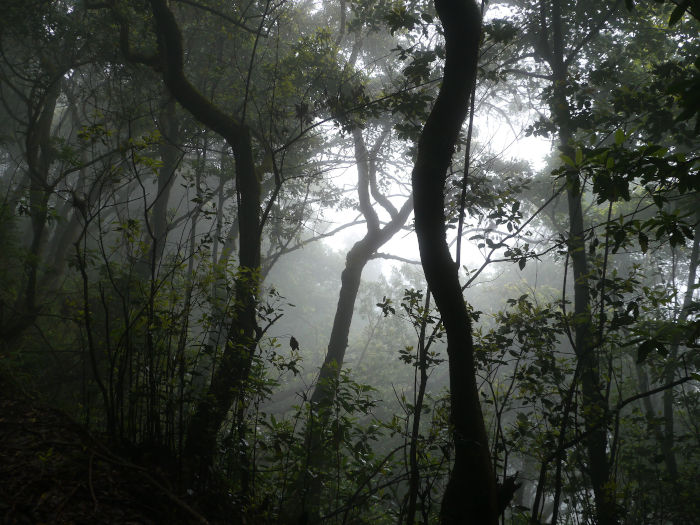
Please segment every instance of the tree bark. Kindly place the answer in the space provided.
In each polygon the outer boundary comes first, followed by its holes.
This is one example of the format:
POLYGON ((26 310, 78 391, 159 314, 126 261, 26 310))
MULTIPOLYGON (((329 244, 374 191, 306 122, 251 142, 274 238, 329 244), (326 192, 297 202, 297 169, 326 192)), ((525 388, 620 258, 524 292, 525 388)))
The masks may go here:
POLYGON ((260 189, 254 166, 251 135, 248 126, 222 111, 198 92, 189 82, 184 72, 184 55, 179 27, 165 0, 150 0, 158 41, 159 68, 167 88, 177 101, 198 120, 222 136, 230 146, 234 154, 239 200, 239 218, 240 232, 239 265, 236 281, 234 314, 227 344, 207 392, 199 401, 188 426, 185 453, 186 458, 194 463, 191 474, 206 475, 214 460, 218 432, 234 400, 243 397, 256 346, 256 315, 260 257, 260 189))
POLYGON ((310 400, 311 412, 306 431, 306 447, 308 462, 296 487, 296 495, 287 502, 284 519, 288 523, 318 523, 319 517, 322 483, 322 472, 326 462, 322 436, 328 420, 328 412, 335 398, 335 388, 344 360, 356 300, 360 285, 363 269, 380 247, 393 237, 404 225, 413 207, 413 200, 410 196, 398 211, 376 189, 376 172, 374 160, 387 134, 383 133, 370 152, 367 148, 360 129, 355 129, 353 133, 355 148, 355 157, 358 174, 358 194, 361 210, 365 218, 368 231, 363 238, 355 243, 347 255, 345 268, 341 276, 341 287, 327 352, 315 387, 310 400), (393 218, 384 227, 380 227, 379 219, 370 201, 370 192, 393 218))
MULTIPOLYGON (((40 308, 37 304, 39 270, 46 239, 46 229, 48 214, 48 203, 53 191, 48 178, 55 153, 51 143, 51 136, 56 105, 61 92, 61 73, 56 73, 41 95, 36 99, 29 99, 27 108, 29 117, 25 140, 25 152, 29 183, 29 208, 31 239, 24 262, 26 274, 22 292, 18 296, 12 312, 8 319, 2 319, 0 330, 0 338, 8 345, 19 338, 29 326, 35 322, 40 308)), ((53 72, 52 67, 47 65, 53 72)))
POLYGON ((424 307, 425 314, 422 318, 418 340, 418 361, 416 374, 419 374, 418 383, 418 390, 415 395, 415 400, 413 410, 413 418, 409 451, 409 466, 410 464, 408 499, 405 525, 414 525, 417 506, 420 480, 420 473, 418 461, 418 443, 420 432, 420 424, 428 378, 427 352, 430 342, 426 343, 426 330, 430 306, 430 288, 426 292, 424 307))
POLYGON ((475 373, 474 352, 470 320, 461 290, 457 268, 451 257, 446 239, 444 204, 444 191, 447 171, 458 135, 466 115, 470 91, 476 74, 481 22, 480 10, 473 0, 436 0, 435 5, 444 30, 446 54, 443 83, 434 106, 419 139, 417 157, 412 177, 413 181, 415 224, 423 268, 447 333, 447 349, 449 361, 451 416, 455 446, 455 461, 445 492, 441 509, 441 523, 446 524, 465 524, 496 525, 498 518, 496 481, 491 462, 487 434, 480 405, 475 373))
MULTIPOLYGON (((661 446, 665 463, 670 479, 675 484, 678 480, 678 467, 674 450, 675 433, 674 428, 674 401, 673 388, 669 388, 663 392, 663 404, 664 430, 661 442, 661 446)), ((682 305, 676 323, 681 324, 686 322, 691 312, 696 281, 696 277, 700 256, 700 229, 696 226, 694 238, 690 257, 686 288, 682 305)), ((672 342, 664 373, 664 384, 670 384, 674 381, 681 338, 680 334, 675 336, 672 342)), ((696 212, 696 224, 700 217, 700 212, 696 212)))
POLYGON ((166 93, 164 103, 159 115, 158 127, 161 133, 161 141, 159 145, 159 152, 162 163, 158 173, 157 186, 155 198, 151 205, 152 213, 149 219, 149 229, 152 239, 152 244, 148 256, 149 275, 155 280, 158 267, 162 259, 165 250, 168 228, 167 212, 170 195, 175 179, 175 174, 182 157, 178 146, 181 142, 181 135, 179 122, 177 117, 175 101, 170 95, 166 93))
MULTIPOLYGON (((574 281, 574 305, 575 353, 579 362, 584 411, 583 417, 585 430, 588 436, 585 441, 589 463, 589 471, 594 497, 597 522, 601 525, 612 525, 617 523, 614 494, 609 487, 610 471, 607 453, 607 425, 603 423, 608 413, 608 406, 601 387, 591 310, 589 287, 589 271, 585 245, 585 236, 582 203, 582 187, 577 169, 569 168, 566 173, 567 197, 570 226, 568 250, 572 265, 574 281)), ((568 74, 564 53, 564 31, 560 0, 551 0, 551 25, 552 41, 550 65, 552 69, 553 94, 549 108, 558 126, 560 150, 571 158, 576 158, 572 145, 574 131, 566 93, 568 74)))

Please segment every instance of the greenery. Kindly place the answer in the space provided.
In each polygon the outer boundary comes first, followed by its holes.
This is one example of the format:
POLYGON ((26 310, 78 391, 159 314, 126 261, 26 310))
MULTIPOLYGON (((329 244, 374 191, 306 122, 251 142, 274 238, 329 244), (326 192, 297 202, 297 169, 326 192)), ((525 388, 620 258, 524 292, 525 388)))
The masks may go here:
MULTIPOLYGON (((6 0, 0 27, 0 372, 4 379, 69 415, 101 442, 97 479, 108 479, 107 462, 159 472, 142 483, 164 491, 192 519, 237 523, 691 524, 700 516, 700 303, 697 296, 700 247, 700 4, 695 0, 672 1, 456 0, 378 0, 225 2, 220 0, 6 0), (457 29, 479 42, 476 82, 452 90, 457 29), (506 143, 522 141, 551 151, 542 159, 502 151, 506 143), (438 249, 444 239, 455 262, 435 272, 438 249), (437 135, 458 117, 454 147, 437 135), (438 235, 427 234, 425 210, 434 212, 438 235), (440 182, 437 204, 425 205, 428 189, 440 182), (458 19, 478 26, 477 7, 483 14, 480 35, 458 19), (445 308, 447 287, 459 306, 445 308)), ((13 503, 25 486, 41 493, 41 487, 16 478, 0 496, 6 520, 62 521, 60 512, 80 486, 51 512, 54 495, 26 512, 13 503)), ((58 462, 83 461, 88 444, 65 460, 60 448, 13 444, 19 460, 57 477, 74 475, 58 462)), ((90 477, 91 505, 78 506, 88 522, 99 522, 98 500, 90 477)), ((22 410, 0 399, 13 418, 22 410)))

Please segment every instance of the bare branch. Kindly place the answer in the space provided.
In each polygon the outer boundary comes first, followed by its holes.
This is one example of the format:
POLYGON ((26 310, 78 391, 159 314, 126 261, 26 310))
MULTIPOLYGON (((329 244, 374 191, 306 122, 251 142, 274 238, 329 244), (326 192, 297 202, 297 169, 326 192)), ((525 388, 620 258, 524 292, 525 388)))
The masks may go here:
POLYGON ((347 223, 327 232, 315 236, 305 240, 291 247, 284 249, 280 251, 279 255, 283 255, 297 250, 313 242, 315 242, 325 238, 331 237, 343 230, 355 226, 360 225, 366 222, 363 220, 358 220, 347 223))
POLYGON ((369 154, 369 181, 371 194, 377 203, 389 213, 392 218, 395 218, 398 212, 389 199, 379 191, 377 183, 377 177, 376 158, 379 150, 388 136, 391 130, 391 125, 385 125, 383 130, 369 154))
POLYGON ((500 71, 506 74, 512 74, 524 77, 533 78, 537 78, 546 80, 551 81, 553 77, 550 75, 542 74, 516 68, 508 68, 500 71))
POLYGON ((354 128, 353 133, 356 165, 358 174, 358 189, 359 207, 361 212, 366 219, 368 231, 373 232, 379 230, 379 220, 377 214, 370 201, 370 193, 369 189, 370 183, 370 158, 361 128, 354 128))
POLYGON ((408 264, 416 265, 420 265, 422 263, 418 260, 409 259, 395 255, 381 252, 376 252, 370 259, 378 259, 393 260, 401 262, 408 264))

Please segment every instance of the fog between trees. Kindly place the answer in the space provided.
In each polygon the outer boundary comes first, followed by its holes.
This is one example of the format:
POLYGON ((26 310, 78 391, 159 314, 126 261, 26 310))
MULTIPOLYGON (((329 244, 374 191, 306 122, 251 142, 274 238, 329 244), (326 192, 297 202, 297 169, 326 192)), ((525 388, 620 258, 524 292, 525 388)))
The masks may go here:
MULTIPOLYGON (((200 520, 227 523, 687 524, 698 521, 700 454, 697 297, 700 98, 700 5, 696 2, 424 1, 250 1, 188 0, 8 1, 0 25, 0 281, 0 373, 81 423, 117 457, 161 475, 172 501, 200 520), (517 143, 536 139, 552 146, 547 159, 536 159, 517 143)), ((9 520, 18 518, 12 494, 4 494, 9 520)))

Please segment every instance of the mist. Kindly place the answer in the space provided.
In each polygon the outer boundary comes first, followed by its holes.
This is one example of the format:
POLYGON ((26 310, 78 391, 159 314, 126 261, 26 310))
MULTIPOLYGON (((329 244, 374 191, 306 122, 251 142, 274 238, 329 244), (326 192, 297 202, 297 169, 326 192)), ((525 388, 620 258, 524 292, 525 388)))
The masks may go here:
POLYGON ((695 2, 425 1, 165 1, 8 1, 0 25, 0 192, 0 510, 6 523, 473 524, 684 524, 698 521, 700 388, 698 330, 700 63, 699 11, 695 2))

